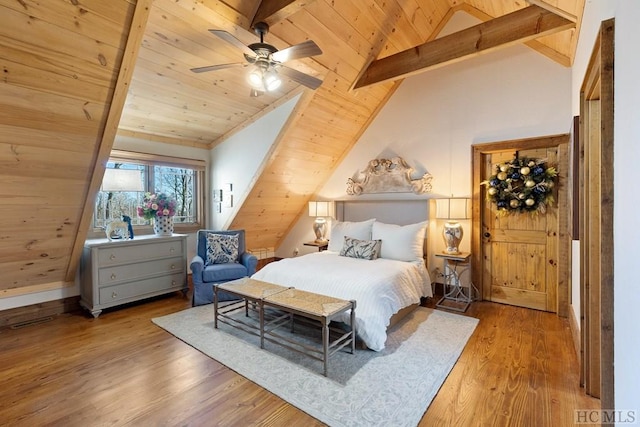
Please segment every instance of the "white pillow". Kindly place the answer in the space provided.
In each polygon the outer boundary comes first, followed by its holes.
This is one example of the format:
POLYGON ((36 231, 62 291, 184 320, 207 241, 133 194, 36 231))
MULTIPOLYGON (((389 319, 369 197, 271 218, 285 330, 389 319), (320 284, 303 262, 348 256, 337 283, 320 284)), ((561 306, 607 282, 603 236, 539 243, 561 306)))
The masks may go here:
POLYGON ((428 221, 402 226, 377 222, 373 223, 371 240, 382 240, 380 257, 402 261, 409 261, 422 260, 423 256, 423 246, 426 229, 428 221))
POLYGON ((336 221, 332 223, 331 228, 330 239, 328 247, 328 251, 340 252, 343 246, 345 236, 361 240, 371 240, 371 234, 372 226, 376 219, 371 219, 360 222, 340 222, 336 221))

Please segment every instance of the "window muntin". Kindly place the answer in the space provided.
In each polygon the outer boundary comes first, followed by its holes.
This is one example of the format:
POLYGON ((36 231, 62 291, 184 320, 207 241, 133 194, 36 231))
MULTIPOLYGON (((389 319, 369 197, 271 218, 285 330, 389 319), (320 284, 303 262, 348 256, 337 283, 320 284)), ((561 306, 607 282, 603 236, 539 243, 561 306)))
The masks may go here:
POLYGON ((181 225, 189 225, 198 226, 202 222, 203 205, 202 183, 204 178, 204 166, 193 165, 194 161, 189 161, 183 166, 173 158, 171 162, 156 161, 150 160, 147 155, 142 160, 130 159, 136 153, 132 153, 123 160, 114 157, 107 163, 106 168, 140 170, 145 191, 98 191, 94 212, 94 228, 104 228, 111 221, 120 219, 122 215, 127 215, 131 218, 133 226, 149 225, 149 221, 137 216, 137 206, 141 205, 145 192, 162 192, 175 196, 177 203, 176 214, 173 219, 177 227, 181 225))

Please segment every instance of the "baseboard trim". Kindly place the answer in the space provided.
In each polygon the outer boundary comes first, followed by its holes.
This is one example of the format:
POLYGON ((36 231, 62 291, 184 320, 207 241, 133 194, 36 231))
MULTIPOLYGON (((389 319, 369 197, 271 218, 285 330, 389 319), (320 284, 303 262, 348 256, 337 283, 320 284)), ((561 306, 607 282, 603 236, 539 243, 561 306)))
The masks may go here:
POLYGON ((19 307, 0 311, 0 328, 9 327, 16 325, 41 324, 43 319, 66 313, 77 311, 81 309, 79 304, 80 296, 75 296, 21 307, 19 307))

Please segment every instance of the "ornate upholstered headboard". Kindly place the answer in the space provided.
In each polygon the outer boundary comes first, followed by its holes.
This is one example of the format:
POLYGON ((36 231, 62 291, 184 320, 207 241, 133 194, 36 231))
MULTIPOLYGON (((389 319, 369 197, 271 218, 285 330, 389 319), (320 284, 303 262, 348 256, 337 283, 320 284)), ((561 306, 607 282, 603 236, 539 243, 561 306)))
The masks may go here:
MULTIPOLYGON (((418 223, 429 219, 429 199, 417 199, 415 200, 350 200, 336 201, 336 219, 339 221, 362 221, 373 218, 381 222, 392 224, 403 225, 418 223)), ((429 243, 427 238, 430 228, 428 225, 423 248, 425 259, 429 251, 429 243)))
POLYGON ((371 218, 375 218, 382 222, 402 225, 406 225, 424 221, 429 219, 429 199, 421 199, 419 200, 350 200, 336 201, 336 219, 340 221, 363 221, 371 218))

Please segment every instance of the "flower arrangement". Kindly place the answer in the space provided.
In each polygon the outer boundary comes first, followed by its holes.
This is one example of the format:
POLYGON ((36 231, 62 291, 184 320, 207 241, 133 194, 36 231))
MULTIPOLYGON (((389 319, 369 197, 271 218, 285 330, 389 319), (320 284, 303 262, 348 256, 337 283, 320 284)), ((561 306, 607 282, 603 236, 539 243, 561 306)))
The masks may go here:
POLYGON ((162 216, 174 216, 176 209, 176 201, 173 197, 163 193, 152 194, 147 192, 144 196, 143 201, 143 205, 137 207, 138 216, 143 217, 148 220, 150 220, 162 216))
POLYGON ((511 161, 495 165, 495 173, 487 180, 480 184, 488 186, 487 195, 487 200, 496 203, 499 212, 506 214, 514 212, 546 213, 546 207, 554 202, 552 191, 557 173, 555 167, 547 167, 545 160, 540 160, 524 158, 516 158, 511 161))

